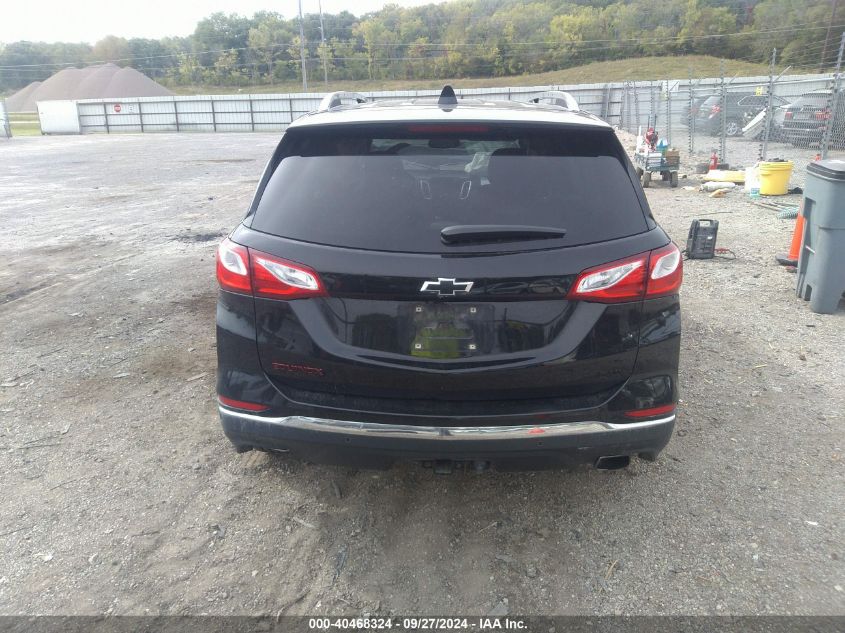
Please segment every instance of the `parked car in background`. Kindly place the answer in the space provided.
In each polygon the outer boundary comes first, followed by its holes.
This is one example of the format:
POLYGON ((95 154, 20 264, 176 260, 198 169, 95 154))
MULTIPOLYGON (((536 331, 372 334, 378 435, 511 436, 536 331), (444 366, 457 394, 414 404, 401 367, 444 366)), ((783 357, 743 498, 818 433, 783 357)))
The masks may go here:
MULTIPOLYGON (((778 141, 783 140, 783 125, 788 105, 775 107, 769 125, 769 135, 768 137, 770 141, 778 141)), ((743 129, 743 137, 750 139, 763 139, 766 127, 765 111, 761 111, 748 122, 743 129)))
POLYGON ((776 107, 772 116, 772 120, 769 132, 769 140, 783 140, 783 129, 786 113, 790 104, 786 104, 778 107, 776 107))
MULTIPOLYGON (((767 107, 768 101, 768 95, 763 94, 759 95, 750 93, 728 92, 725 96, 725 110, 724 120, 726 136, 741 136, 743 127, 755 116, 767 107)), ((696 129, 703 132, 714 136, 719 135, 722 124, 722 97, 718 95, 711 95, 701 104, 696 115, 696 129)), ((774 107, 785 106, 788 102, 784 99, 775 95, 772 99, 774 107)))
POLYGON ((702 95, 694 97, 693 96, 692 103, 685 106, 683 111, 684 123, 686 123, 691 119, 696 117, 702 104, 713 95, 702 95))
POLYGON ((678 392, 682 254, 655 221, 629 158, 609 124, 586 112, 568 95, 522 103, 457 98, 448 86, 439 99, 342 104, 344 93, 326 96, 318 111, 297 119, 287 128, 262 177, 248 214, 219 247, 217 329, 219 411, 224 431, 238 450, 278 450, 313 461, 385 468, 396 461, 424 462, 445 473, 453 466, 538 468, 580 461, 605 469, 625 467, 633 455, 653 461, 672 436, 678 392))
MULTIPOLYGON (((825 129, 832 114, 831 110, 832 94, 830 90, 819 90, 804 94, 789 105, 785 112, 781 131, 782 139, 796 146, 804 146, 820 143, 823 138, 825 129)), ((843 128, 831 137, 831 143, 843 145, 845 130, 845 99, 840 98, 836 110, 835 120, 843 121, 843 128)))

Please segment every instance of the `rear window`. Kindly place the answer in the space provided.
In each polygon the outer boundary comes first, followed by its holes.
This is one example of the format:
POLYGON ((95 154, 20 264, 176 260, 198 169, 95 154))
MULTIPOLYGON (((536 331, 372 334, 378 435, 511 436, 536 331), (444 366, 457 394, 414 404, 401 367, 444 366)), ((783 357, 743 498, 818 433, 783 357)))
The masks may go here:
POLYGON ((760 95, 755 95, 753 96, 743 97, 738 101, 738 105, 745 107, 765 107, 768 102, 768 96, 760 95))
POLYGON ((826 107, 830 99, 830 95, 822 93, 818 93, 814 94, 807 94, 802 96, 793 103, 792 105, 796 107, 808 106, 821 108, 826 107))
POLYGON ((507 241, 507 250, 570 246, 621 238, 649 229, 623 151, 611 130, 568 128, 495 128, 484 125, 410 125, 400 126, 364 126, 289 130, 283 139, 272 175, 261 193, 251 224, 252 229, 283 237, 327 245, 376 250, 431 253, 503 250, 502 243, 445 244, 440 231, 451 226, 504 225, 535 226, 566 230, 565 236, 539 240, 507 241))

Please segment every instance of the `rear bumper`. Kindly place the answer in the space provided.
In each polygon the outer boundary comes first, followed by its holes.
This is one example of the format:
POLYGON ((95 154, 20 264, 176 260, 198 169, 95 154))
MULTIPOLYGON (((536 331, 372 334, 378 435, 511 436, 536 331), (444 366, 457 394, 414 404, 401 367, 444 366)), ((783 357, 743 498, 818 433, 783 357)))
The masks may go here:
POLYGON ((452 427, 405 425, 337 420, 298 416, 273 417, 241 412, 220 406, 219 411, 224 432, 236 446, 244 448, 254 447, 288 452, 310 461, 368 468, 387 468, 399 461, 484 461, 499 469, 535 469, 582 463, 594 463, 600 457, 642 454, 654 458, 670 440, 676 415, 650 420, 619 424, 596 421, 581 421, 532 426, 482 426, 452 427))
POLYGON ((813 124, 809 122, 805 124, 801 123, 786 123, 780 129, 781 135, 789 141, 794 141, 817 142, 823 138, 824 134, 824 125, 813 124))

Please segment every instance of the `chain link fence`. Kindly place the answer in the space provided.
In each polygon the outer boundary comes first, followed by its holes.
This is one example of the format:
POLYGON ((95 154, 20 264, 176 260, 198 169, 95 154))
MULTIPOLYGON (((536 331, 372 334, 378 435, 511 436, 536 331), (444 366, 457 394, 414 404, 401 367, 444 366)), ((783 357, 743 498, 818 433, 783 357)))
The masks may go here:
MULTIPOLYGON (((547 90, 568 90, 578 100, 580 107, 633 134, 653 128, 661 139, 680 152, 680 173, 705 173, 712 162, 735 169, 749 167, 761 160, 788 160, 793 162, 792 186, 803 185, 807 164, 820 157, 845 157, 845 96, 840 98, 842 80, 838 71, 832 74, 759 76, 673 79, 559 86, 481 88, 456 90, 460 98, 526 101, 547 90)), ((165 132, 282 131, 299 116, 316 108, 323 94, 316 93, 293 94, 224 95, 39 102, 37 133, 60 134, 139 132, 165 132)), ((375 100, 437 97, 439 90, 366 93, 375 100)))
POLYGON ((646 134, 650 127, 672 147, 680 150, 682 159, 681 171, 687 173, 705 173, 712 162, 735 169, 742 169, 762 160, 768 161, 785 160, 793 162, 792 186, 803 186, 807 164, 820 158, 845 158, 845 96, 839 71, 832 75, 796 76, 787 75, 751 78, 724 77, 713 79, 693 78, 652 82, 648 85, 627 83, 623 85, 619 99, 618 127, 629 132, 646 134))

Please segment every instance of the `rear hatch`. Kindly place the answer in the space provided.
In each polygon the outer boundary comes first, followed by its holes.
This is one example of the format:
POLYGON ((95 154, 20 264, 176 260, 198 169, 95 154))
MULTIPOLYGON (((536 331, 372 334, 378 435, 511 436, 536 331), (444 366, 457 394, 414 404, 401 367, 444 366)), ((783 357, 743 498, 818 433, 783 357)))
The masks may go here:
POLYGON ((699 105, 695 116, 699 119, 706 120, 720 114, 721 110, 721 97, 717 95, 708 97, 699 105))
POLYGON ((295 401, 336 408, 414 414, 510 412, 521 407, 561 410, 597 406, 626 381, 636 361, 641 300, 610 305, 567 298, 575 278, 585 269, 662 246, 668 240, 652 221, 627 159, 612 130, 598 126, 534 127, 484 124, 456 125, 429 124, 294 128, 287 132, 270 166, 250 215, 231 239, 250 248, 253 268, 259 256, 314 278, 316 286, 295 298, 255 296, 259 356, 265 372, 284 394, 295 401))
POLYGON ((788 129, 814 130, 823 131, 830 116, 829 101, 831 95, 824 93, 803 95, 787 108, 784 118, 783 126, 788 129))

